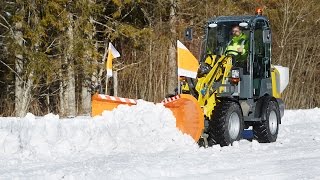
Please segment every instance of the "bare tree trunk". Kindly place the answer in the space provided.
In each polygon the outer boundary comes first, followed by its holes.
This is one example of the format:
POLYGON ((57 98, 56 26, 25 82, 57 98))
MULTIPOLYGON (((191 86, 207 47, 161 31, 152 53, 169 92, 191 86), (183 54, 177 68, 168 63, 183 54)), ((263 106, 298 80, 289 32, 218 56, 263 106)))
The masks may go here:
MULTIPOLYGON (((152 40, 150 37, 149 44, 149 70, 148 87, 149 88, 148 91, 147 99, 152 101, 156 100, 154 98, 154 94, 157 94, 151 90, 155 88, 152 86, 154 70, 153 69, 153 63, 152 44, 152 40), (154 99, 151 99, 152 98, 154 99)), ((151 27, 151 22, 149 25, 150 29, 151 27)))
POLYGON ((20 108, 22 108, 18 111, 19 113, 18 115, 19 117, 23 117, 27 114, 30 102, 31 102, 31 89, 33 85, 33 72, 31 72, 28 77, 26 84, 23 89, 22 101, 20 101, 21 103, 20 108))
POLYGON ((90 114, 91 108, 91 94, 88 87, 85 82, 82 82, 82 90, 81 97, 82 103, 81 101, 82 109, 82 113, 86 114, 90 114))
POLYGON ((66 89, 65 94, 67 98, 67 102, 68 106, 66 108, 67 111, 66 114, 68 117, 75 117, 76 115, 76 107, 75 88, 75 80, 74 63, 74 59, 72 54, 73 52, 73 18, 71 12, 69 15, 69 26, 67 32, 68 39, 69 45, 68 43, 69 46, 67 51, 66 60, 68 66, 67 69, 67 78, 66 89))
POLYGON ((50 87, 51 86, 47 85, 48 86, 47 90, 48 89, 46 96, 47 108, 47 112, 49 115, 50 111, 50 104, 51 106, 50 101, 50 87))
MULTIPOLYGON (((81 85, 81 92, 80 97, 81 95, 80 102, 81 108, 80 108, 81 113, 86 115, 90 114, 91 110, 91 92, 90 88, 92 79, 94 76, 92 75, 90 80, 89 77, 90 77, 87 73, 83 72, 82 74, 83 74, 81 78, 80 77, 81 85)), ((90 59, 91 55, 91 53, 89 52, 87 52, 85 57, 84 57, 87 62, 94 62, 94 60, 90 59)))
MULTIPOLYGON (((60 67, 59 72, 59 77, 60 81, 59 86, 59 98, 60 114, 61 116, 65 116, 66 112, 65 100, 64 95, 64 80, 63 71, 60 67)), ((62 63, 62 60, 61 61, 62 63)))
MULTIPOLYGON (((87 74, 83 72, 83 75, 80 80, 81 80, 81 95, 80 93, 81 99, 80 97, 81 103, 81 113, 86 114, 90 114, 91 108, 91 93, 90 88, 91 80, 88 80, 88 76, 87 74)), ((88 51, 87 56, 86 58, 85 56, 86 61, 91 61, 90 57, 90 53, 88 51)))
POLYGON ((175 45, 176 41, 176 12, 175 14, 176 8, 176 0, 170 0, 171 4, 170 13, 170 28, 171 36, 170 41, 168 58, 169 62, 168 65, 169 69, 168 76, 168 86, 167 93, 169 94, 173 94, 175 89, 177 86, 177 70, 176 53, 176 49, 175 45))
MULTIPOLYGON (((103 93, 102 90, 102 80, 103 72, 105 69, 105 59, 107 55, 108 49, 108 43, 105 43, 105 49, 104 53, 102 57, 102 61, 101 65, 95 58, 94 63, 95 63, 97 68, 94 71, 92 75, 91 80, 94 86, 94 88, 99 88, 98 91, 98 93, 103 93)), ((98 44, 97 41, 95 47, 98 52, 98 44)))
MULTIPOLYGON (((31 102, 31 89, 33 85, 33 71, 29 72, 26 82, 23 81, 24 64, 23 63, 23 55, 19 53, 18 53, 14 56, 16 56, 15 61, 16 72, 15 83, 15 115, 19 117, 23 117, 27 114, 30 102, 31 102)), ((22 25, 22 23, 16 23, 16 26, 17 30, 15 33, 15 39, 17 43, 20 47, 23 47, 23 35, 21 31, 22 25)))
MULTIPOLYGON (((22 90, 23 82, 22 76, 23 68, 23 55, 19 53, 16 53, 15 57, 15 68, 16 72, 15 77, 15 116, 20 116, 22 107, 21 108, 21 104, 23 97, 23 88, 22 90)), ((22 47, 23 45, 23 40, 22 36, 23 36, 22 32, 20 31, 22 24, 23 23, 17 23, 16 26, 17 30, 15 33, 15 39, 19 45, 20 46, 22 47)))
MULTIPOLYGON (((102 80, 105 70, 106 70, 105 65, 108 52, 108 44, 110 43, 106 42, 105 43, 105 49, 102 59, 102 66, 97 66, 99 67, 97 81, 100 86, 100 92, 98 93, 103 93, 102 90, 102 80)), ((106 77, 106 89, 105 94, 107 94, 107 86, 108 80, 106 77)))
MULTIPOLYGON (((83 114, 90 114, 91 110, 91 95, 90 86, 92 82, 95 83, 96 83, 96 71, 94 71, 94 72, 92 75, 90 80, 89 81, 89 76, 87 73, 83 73, 83 77, 80 79, 82 80, 81 85, 81 108, 83 114)), ((95 59, 92 59, 92 52, 89 48, 89 50, 87 50, 84 57, 86 62, 87 63, 91 65, 95 63, 99 64, 98 63, 95 59)), ((90 42, 92 42, 93 38, 96 33, 95 27, 94 29, 93 27, 93 31, 89 36, 90 42)), ((93 24, 93 20, 91 16, 90 19, 90 23, 93 24)), ((88 1, 92 4, 95 3, 92 1, 88 1)), ((96 42, 95 47, 97 50, 97 44, 96 42)))

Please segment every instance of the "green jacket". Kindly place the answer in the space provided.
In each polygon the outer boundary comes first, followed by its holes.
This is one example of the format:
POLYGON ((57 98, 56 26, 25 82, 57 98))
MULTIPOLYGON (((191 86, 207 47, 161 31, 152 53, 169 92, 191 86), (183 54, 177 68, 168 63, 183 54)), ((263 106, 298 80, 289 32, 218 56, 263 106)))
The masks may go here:
POLYGON ((236 56, 236 60, 239 61, 245 61, 248 55, 249 45, 249 41, 247 36, 243 33, 241 33, 240 36, 234 36, 230 42, 228 44, 225 51, 227 54, 231 54, 236 56), (243 49, 242 53, 240 53, 234 52, 234 51, 238 51, 238 48, 243 48, 243 49), (231 51, 228 50, 232 50, 232 51, 231 51))

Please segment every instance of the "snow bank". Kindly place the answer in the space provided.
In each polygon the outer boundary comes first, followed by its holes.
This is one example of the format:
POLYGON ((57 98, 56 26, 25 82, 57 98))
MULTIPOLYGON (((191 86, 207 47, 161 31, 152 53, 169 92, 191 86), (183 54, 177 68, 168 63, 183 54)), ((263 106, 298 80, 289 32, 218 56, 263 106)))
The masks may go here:
POLYGON ((72 156, 80 153, 103 154, 122 152, 149 153, 154 153, 166 150, 183 149, 197 147, 193 140, 190 136, 182 134, 175 126, 175 119, 171 111, 167 109, 161 104, 155 104, 139 100, 138 105, 130 107, 128 106, 120 106, 116 109, 112 111, 105 111, 102 116, 98 116, 93 118, 87 117, 72 119, 59 119, 58 115, 49 114, 43 117, 36 117, 29 113, 25 118, 19 119, 0 120, 0 155, 20 154, 25 157, 45 157, 72 156))
POLYGON ((101 116, 93 118, 89 117, 77 117, 73 119, 59 119, 57 115, 49 114, 44 117, 35 117, 30 113, 24 118, 0 118, 0 179, 148 179, 320 179, 320 109, 300 110, 286 110, 279 131, 277 142, 273 143, 261 143, 244 140, 234 143, 234 146, 222 147, 218 145, 208 148, 198 148, 190 137, 182 134, 175 128, 174 118, 169 110, 165 109, 162 105, 139 101, 137 106, 132 107, 122 106, 111 112, 106 112, 101 116))

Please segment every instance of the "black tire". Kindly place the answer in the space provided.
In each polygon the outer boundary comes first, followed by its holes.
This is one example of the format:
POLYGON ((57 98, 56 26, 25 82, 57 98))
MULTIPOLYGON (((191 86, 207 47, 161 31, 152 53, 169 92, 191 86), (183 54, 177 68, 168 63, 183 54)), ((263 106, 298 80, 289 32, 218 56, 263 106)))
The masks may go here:
POLYGON ((261 143, 268 143, 275 142, 277 139, 278 132, 279 128, 280 116, 280 112, 278 104, 275 101, 271 100, 267 100, 262 108, 261 115, 261 122, 256 122, 253 126, 254 139, 261 143))
POLYGON ((221 102, 217 104, 213 112, 213 113, 212 117, 209 123, 209 140, 207 141, 215 142, 216 144, 220 144, 220 146, 227 146, 231 144, 235 141, 241 140, 240 139, 242 134, 243 128, 243 119, 242 112, 239 105, 235 102, 229 101, 221 101, 221 102))

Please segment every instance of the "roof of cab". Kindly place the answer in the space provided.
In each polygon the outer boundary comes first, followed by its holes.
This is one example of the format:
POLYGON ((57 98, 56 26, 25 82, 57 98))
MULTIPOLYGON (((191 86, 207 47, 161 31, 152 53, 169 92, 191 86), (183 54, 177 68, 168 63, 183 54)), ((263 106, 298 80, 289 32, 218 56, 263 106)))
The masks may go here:
POLYGON ((251 23, 254 19, 259 18, 260 18, 264 19, 268 21, 268 18, 264 16, 254 15, 245 15, 243 16, 222 16, 210 18, 208 21, 208 24, 215 23, 224 22, 241 21, 251 23))

